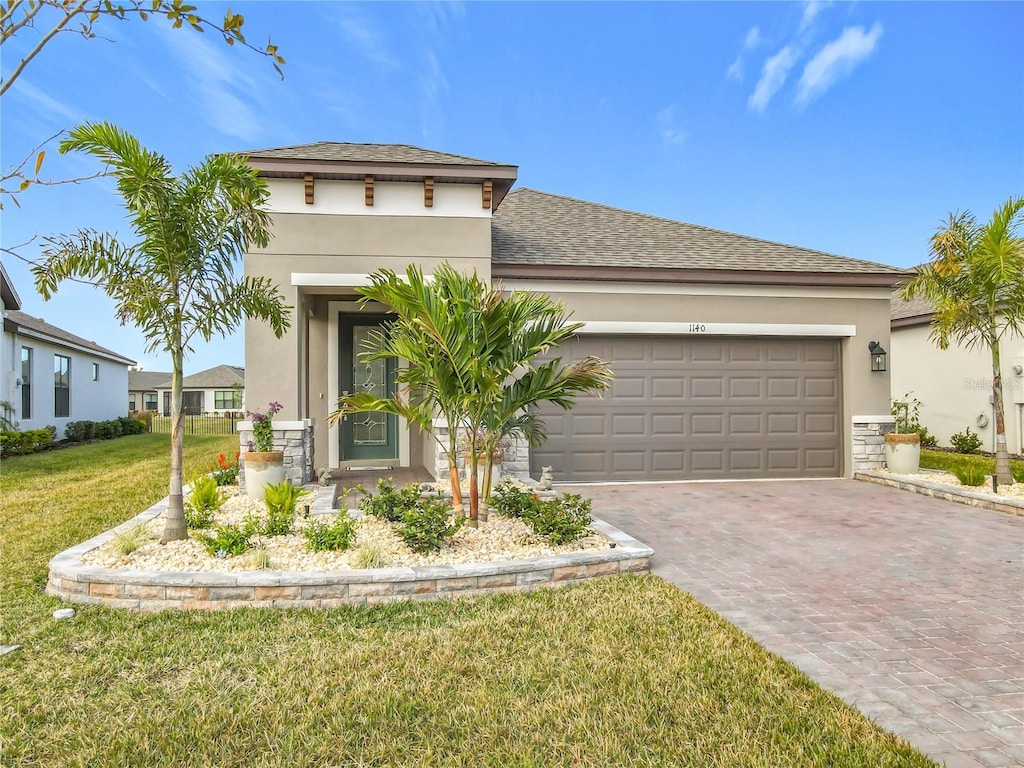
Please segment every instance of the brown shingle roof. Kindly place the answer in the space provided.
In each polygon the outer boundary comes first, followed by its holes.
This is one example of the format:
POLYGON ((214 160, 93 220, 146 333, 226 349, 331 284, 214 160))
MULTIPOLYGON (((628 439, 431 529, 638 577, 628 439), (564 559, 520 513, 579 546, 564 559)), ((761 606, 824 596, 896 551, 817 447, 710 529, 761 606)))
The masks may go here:
POLYGON ((523 188, 510 192, 492 218, 492 261, 496 264, 652 268, 900 275, 902 270, 889 266, 758 239, 529 189, 523 188))
POLYGON ((48 323, 41 319, 33 317, 22 311, 12 310, 7 312, 5 323, 5 330, 9 329, 9 325, 16 326, 10 329, 14 332, 28 331, 29 334, 38 334, 57 344, 71 345, 105 358, 127 365, 134 365, 135 361, 83 338, 48 323))
POLYGON ((237 153, 253 159, 283 159, 337 162, 430 164, 481 166, 505 166, 506 164, 440 152, 404 144, 372 144, 324 141, 306 144, 246 151, 237 153))
POLYGON ((129 370, 128 375, 128 391, 134 391, 151 392, 157 389, 172 376, 171 372, 135 371, 129 370))
MULTIPOLYGON (((243 387, 245 382, 244 368, 225 365, 220 365, 183 378, 183 387, 189 389, 230 388, 237 385, 243 387)), ((169 378, 157 385, 156 389, 171 389, 171 381, 169 378)))

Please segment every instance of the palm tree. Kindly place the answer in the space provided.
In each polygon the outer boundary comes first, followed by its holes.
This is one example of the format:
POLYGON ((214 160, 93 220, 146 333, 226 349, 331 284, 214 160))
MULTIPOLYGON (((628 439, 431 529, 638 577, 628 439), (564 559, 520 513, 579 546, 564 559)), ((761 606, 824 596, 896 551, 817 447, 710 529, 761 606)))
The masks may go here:
POLYGON ((279 338, 289 325, 289 308, 275 285, 267 277, 235 277, 234 264, 250 246, 265 247, 269 240, 269 215, 262 209, 268 197, 266 184, 241 156, 215 155, 177 177, 164 157, 142 146, 134 136, 108 123, 86 123, 72 130, 60 146, 60 152, 81 151, 100 157, 115 180, 137 240, 125 243, 114 235, 89 230, 47 238, 46 259, 32 267, 38 292, 48 301, 63 280, 84 280, 99 287, 115 301, 117 318, 142 330, 148 352, 160 350, 169 353, 172 362, 171 453, 168 508, 162 542, 186 538, 182 492, 183 423, 182 400, 183 360, 198 337, 206 341, 235 331, 246 317, 267 320, 279 338))
POLYGON ((979 224, 969 212, 952 214, 931 238, 932 261, 919 268, 917 276, 903 288, 902 295, 907 299, 920 295, 930 301, 934 308, 930 338, 942 349, 947 349, 952 341, 969 349, 986 348, 991 352, 992 372, 992 392, 995 415, 996 479, 1001 484, 1012 484, 1005 430, 1005 414, 1001 374, 1000 342, 1008 334, 1021 334, 1024 329, 1024 239, 1019 234, 1024 218, 1024 198, 1009 198, 986 224, 979 224))
POLYGON ((448 264, 441 264, 428 281, 415 264, 401 277, 387 270, 371 276, 371 285, 358 289, 365 301, 378 301, 397 316, 382 333, 376 335, 363 359, 396 356, 408 362, 395 377, 401 385, 393 398, 377 398, 362 392, 341 398, 333 421, 350 412, 379 411, 402 415, 436 438, 446 451, 457 515, 463 510, 456 461, 459 431, 488 435, 483 451, 474 439, 470 441, 469 501, 471 525, 479 519, 480 493, 474 468, 481 453, 485 455, 506 435, 521 434, 534 446, 544 439, 543 424, 530 409, 547 400, 569 409, 579 393, 604 391, 613 377, 604 362, 591 357, 567 366, 558 358, 537 365, 535 360, 574 335, 582 325, 570 322, 565 306, 545 295, 516 291, 505 297, 499 287, 488 286, 474 273, 468 276, 448 264), (445 442, 438 437, 433 426, 434 412, 441 413, 449 426, 445 442))

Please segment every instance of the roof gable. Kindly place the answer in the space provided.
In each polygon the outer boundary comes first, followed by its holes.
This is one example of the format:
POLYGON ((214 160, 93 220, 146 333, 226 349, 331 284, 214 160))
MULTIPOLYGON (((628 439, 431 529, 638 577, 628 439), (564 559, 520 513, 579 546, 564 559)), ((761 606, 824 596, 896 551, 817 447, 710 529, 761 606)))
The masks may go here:
POLYGON ((754 238, 520 187, 510 193, 492 219, 492 262, 497 265, 553 265, 577 267, 596 267, 847 274, 854 275, 904 275, 903 271, 889 266, 754 238))
POLYGON ((422 165, 506 166, 506 164, 436 151, 405 144, 380 144, 322 141, 305 144, 245 151, 237 153, 252 159, 280 159, 359 163, 388 163, 422 165))
MULTIPOLYGON (((218 388, 229 389, 235 387, 244 387, 245 379, 244 368, 226 365, 220 365, 209 369, 184 377, 182 383, 183 388, 194 389, 209 389, 218 388)), ((159 389, 170 389, 172 385, 171 379, 167 378, 154 388, 159 389)))
POLYGON ((134 365, 135 361, 83 338, 48 323, 41 319, 32 317, 21 311, 8 311, 4 324, 4 330, 38 338, 55 345, 74 349, 108 359, 124 365, 134 365))

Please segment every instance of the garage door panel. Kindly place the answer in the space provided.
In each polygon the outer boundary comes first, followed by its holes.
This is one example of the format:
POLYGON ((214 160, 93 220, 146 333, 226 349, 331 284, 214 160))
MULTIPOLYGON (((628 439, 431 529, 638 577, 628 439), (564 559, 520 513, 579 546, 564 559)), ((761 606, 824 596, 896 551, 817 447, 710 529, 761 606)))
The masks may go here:
POLYGON ((838 476, 841 462, 839 346, 835 340, 741 339, 694 337, 584 337, 557 353, 568 361, 590 353, 611 361, 618 380, 605 398, 583 397, 568 415, 556 407, 541 409, 551 438, 544 446, 531 452, 531 471, 538 477, 541 466, 553 466, 556 480, 588 481, 771 477, 838 476))

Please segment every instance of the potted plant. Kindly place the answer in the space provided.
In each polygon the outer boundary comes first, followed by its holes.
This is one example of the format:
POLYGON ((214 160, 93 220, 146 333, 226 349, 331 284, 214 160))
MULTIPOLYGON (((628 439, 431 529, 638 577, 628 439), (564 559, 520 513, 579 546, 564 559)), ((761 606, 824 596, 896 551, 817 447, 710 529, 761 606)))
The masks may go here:
POLYGON ((275 401, 270 403, 266 414, 258 412, 245 412, 252 422, 252 439, 247 442, 248 451, 244 455, 246 492, 249 497, 260 501, 264 500, 264 489, 268 485, 284 482, 284 453, 280 450, 274 450, 273 439, 273 416, 280 412, 284 406, 275 401))
POLYGON ((484 488, 485 476, 488 455, 491 466, 491 479, 492 487, 497 484, 501 477, 501 465, 505 451, 512 445, 508 439, 496 440, 497 435, 492 435, 483 430, 478 430, 473 433, 466 432, 459 437, 459 448, 462 453, 466 470, 466 480, 469 480, 471 468, 471 459, 474 447, 477 458, 476 470, 477 476, 477 488, 484 488))
POLYGON ((901 474, 915 474, 919 472, 920 464, 920 434, 915 431, 899 432, 900 428, 908 426, 908 407, 906 403, 894 403, 893 413, 896 417, 895 427, 896 431, 885 435, 885 447, 886 465, 890 472, 901 474))

